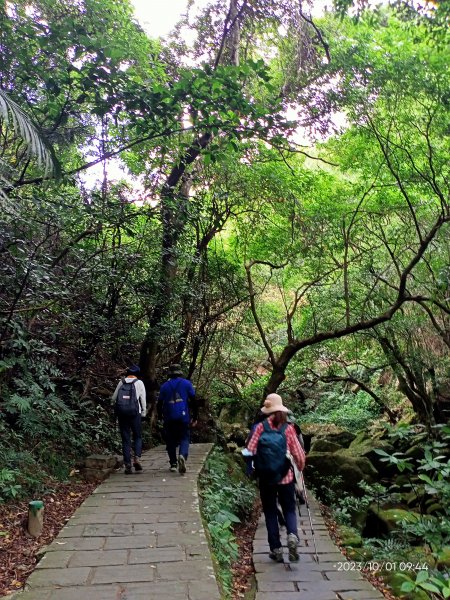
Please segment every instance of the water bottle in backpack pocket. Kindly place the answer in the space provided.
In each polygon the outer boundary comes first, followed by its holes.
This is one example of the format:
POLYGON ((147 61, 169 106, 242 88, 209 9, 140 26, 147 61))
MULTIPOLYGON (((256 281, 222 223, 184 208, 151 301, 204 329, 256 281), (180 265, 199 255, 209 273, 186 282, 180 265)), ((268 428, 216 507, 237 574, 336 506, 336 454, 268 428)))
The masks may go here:
POLYGON ((259 438, 255 457, 254 458, 255 471, 261 482, 270 485, 274 485, 280 482, 285 476, 290 468, 291 464, 286 455, 287 451, 287 442, 285 432, 288 425, 286 423, 282 425, 280 429, 272 429, 268 421, 266 419, 263 423, 264 428, 259 438))
POLYGON ((136 380, 129 382, 122 380, 122 384, 118 391, 115 407, 115 412, 117 416, 134 417, 140 413, 140 406, 137 395, 135 386, 136 380))

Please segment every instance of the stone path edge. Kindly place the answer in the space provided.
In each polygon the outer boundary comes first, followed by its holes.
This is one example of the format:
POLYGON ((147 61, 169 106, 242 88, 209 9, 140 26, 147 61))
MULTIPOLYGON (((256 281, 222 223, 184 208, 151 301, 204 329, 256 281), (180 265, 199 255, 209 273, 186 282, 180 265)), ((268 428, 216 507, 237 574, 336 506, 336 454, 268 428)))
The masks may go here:
POLYGON ((212 444, 192 444, 188 464, 188 472, 184 475, 169 472, 167 455, 162 445, 145 452, 142 459, 144 472, 125 476, 122 471, 115 473, 97 487, 77 510, 59 534, 47 548, 45 554, 27 581, 24 591, 14 593, 6 598, 18 600, 159 600, 163 597, 173 600, 220 600, 221 596, 199 508, 198 477, 212 448, 212 444))

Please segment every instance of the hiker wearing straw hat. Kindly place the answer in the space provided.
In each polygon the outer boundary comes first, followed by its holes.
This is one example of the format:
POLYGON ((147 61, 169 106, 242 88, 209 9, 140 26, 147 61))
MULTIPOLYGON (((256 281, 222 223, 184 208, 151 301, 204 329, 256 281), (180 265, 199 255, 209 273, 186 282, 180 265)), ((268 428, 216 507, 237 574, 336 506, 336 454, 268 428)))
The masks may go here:
POLYGON ((262 422, 257 424, 247 445, 247 450, 254 455, 256 473, 258 477, 260 493, 267 531, 270 551, 268 556, 277 562, 284 562, 278 519, 277 503, 281 506, 286 524, 289 560, 295 562, 299 560, 298 549, 298 538, 294 476, 292 465, 286 455, 290 454, 298 470, 302 471, 305 465, 305 455, 293 426, 287 422, 287 416, 290 411, 283 404, 282 398, 277 394, 269 394, 266 398, 260 412, 268 417, 262 422))

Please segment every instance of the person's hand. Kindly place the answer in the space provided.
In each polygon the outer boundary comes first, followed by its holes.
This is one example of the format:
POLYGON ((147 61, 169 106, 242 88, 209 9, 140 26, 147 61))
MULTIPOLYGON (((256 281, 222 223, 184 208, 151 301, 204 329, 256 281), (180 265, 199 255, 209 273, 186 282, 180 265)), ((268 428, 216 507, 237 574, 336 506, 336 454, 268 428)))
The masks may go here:
POLYGON ((191 427, 194 427, 194 429, 197 425, 197 420, 191 420, 191 427))

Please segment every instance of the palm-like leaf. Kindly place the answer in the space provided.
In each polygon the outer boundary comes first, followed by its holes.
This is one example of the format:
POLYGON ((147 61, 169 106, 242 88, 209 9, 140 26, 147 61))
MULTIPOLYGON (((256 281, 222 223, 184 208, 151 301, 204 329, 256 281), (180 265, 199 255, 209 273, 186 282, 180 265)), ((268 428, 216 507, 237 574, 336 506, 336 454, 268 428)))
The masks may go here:
POLYGON ((44 170, 46 176, 53 174, 58 171, 58 163, 55 157, 52 149, 30 117, 21 109, 19 105, 10 98, 4 91, 0 90, 0 116, 7 124, 11 124, 17 134, 24 140, 28 147, 30 153, 37 159, 38 163, 44 170))

